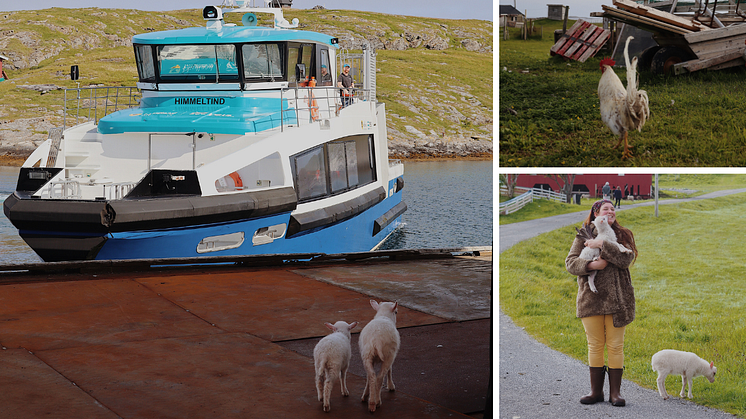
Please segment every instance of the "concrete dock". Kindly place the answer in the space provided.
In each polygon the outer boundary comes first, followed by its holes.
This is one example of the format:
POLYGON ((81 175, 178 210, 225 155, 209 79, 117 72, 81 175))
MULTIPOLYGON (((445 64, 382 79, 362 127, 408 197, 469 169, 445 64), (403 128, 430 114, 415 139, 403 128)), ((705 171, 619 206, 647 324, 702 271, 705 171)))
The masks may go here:
POLYGON ((94 264, 41 264, 21 272, 0 272, 0 418, 287 418, 372 417, 360 399, 366 379, 357 349, 357 336, 374 314, 368 300, 399 301, 398 324, 402 345, 394 366, 395 393, 383 389, 382 406, 372 415, 390 418, 482 417, 490 400, 492 253, 489 249, 463 254, 427 254, 370 258, 358 257, 261 265, 260 261, 188 266, 128 263, 94 264), (317 341, 329 332, 323 324, 340 320, 360 322, 352 337, 353 357, 348 375, 349 397, 342 397, 337 383, 332 394, 331 412, 325 413, 316 397, 312 351, 317 341))

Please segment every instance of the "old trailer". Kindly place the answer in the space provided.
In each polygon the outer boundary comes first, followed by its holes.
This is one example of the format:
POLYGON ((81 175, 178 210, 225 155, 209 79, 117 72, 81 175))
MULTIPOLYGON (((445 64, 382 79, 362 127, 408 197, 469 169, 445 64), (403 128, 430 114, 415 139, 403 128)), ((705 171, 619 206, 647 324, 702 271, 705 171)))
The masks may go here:
POLYGON ((716 0, 709 9, 709 0, 703 4, 698 1, 690 6, 681 6, 675 1, 657 4, 656 8, 626 0, 613 0, 615 7, 603 6, 603 17, 651 32, 657 44, 644 50, 640 56, 638 68, 648 69, 657 74, 682 74, 705 69, 717 70, 746 64, 746 25, 740 24, 746 21, 746 13, 740 10, 740 0, 722 2, 719 9, 716 0), (718 11, 723 11, 719 16, 718 11))

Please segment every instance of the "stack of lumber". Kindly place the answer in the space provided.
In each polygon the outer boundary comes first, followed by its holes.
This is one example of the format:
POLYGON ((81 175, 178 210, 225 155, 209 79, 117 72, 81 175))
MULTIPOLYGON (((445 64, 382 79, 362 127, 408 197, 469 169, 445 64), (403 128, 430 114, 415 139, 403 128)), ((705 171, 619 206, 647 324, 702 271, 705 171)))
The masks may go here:
POLYGON ((710 29, 698 22, 688 18, 679 16, 659 10, 627 0, 613 0, 613 4, 619 8, 614 8, 603 5, 604 12, 609 17, 629 24, 638 27, 655 32, 668 32, 682 35, 703 30, 710 29))

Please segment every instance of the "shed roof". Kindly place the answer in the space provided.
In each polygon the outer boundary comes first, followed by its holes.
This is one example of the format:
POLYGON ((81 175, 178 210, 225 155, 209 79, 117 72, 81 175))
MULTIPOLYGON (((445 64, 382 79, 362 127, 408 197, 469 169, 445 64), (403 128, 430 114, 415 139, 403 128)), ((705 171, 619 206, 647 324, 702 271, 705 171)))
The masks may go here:
POLYGON ((523 15, 523 13, 519 12, 516 8, 510 5, 500 5, 499 8, 499 14, 500 16, 505 15, 523 15))

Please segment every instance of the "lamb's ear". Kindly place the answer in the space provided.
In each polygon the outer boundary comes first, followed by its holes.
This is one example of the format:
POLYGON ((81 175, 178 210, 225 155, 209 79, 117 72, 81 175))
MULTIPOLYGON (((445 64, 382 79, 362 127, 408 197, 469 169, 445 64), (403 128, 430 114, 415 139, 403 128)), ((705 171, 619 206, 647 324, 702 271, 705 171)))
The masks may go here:
POLYGON ((371 305, 374 310, 378 311, 379 305, 376 301, 371 299, 370 302, 371 305))
POLYGON ((710 369, 712 369, 714 366, 714 361, 711 361, 710 365, 710 369))
POLYGON ((334 325, 330 323, 326 322, 327 323, 324 323, 326 327, 333 331, 336 331, 336 329, 334 325))
POLYGON ((349 325, 349 329, 351 330, 355 328, 358 324, 358 322, 356 321, 354 322, 349 325))

